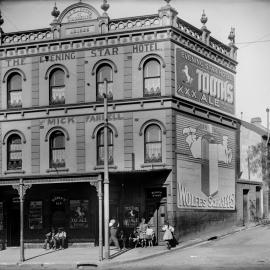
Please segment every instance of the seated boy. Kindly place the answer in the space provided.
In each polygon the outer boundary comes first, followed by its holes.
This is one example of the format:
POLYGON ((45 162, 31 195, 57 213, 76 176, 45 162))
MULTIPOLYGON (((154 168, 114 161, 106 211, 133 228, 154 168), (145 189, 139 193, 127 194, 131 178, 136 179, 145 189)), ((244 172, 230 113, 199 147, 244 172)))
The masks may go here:
POLYGON ((55 247, 58 247, 58 245, 60 249, 64 249, 65 245, 66 235, 67 237, 66 233, 63 228, 58 228, 58 231, 54 238, 55 240, 55 247))
POLYGON ((137 247, 137 244, 138 246, 140 240, 139 238, 139 234, 137 230, 138 229, 134 229, 134 231, 130 234, 129 239, 129 247, 132 248, 137 247))
POLYGON ((54 247, 54 241, 55 233, 55 229, 52 227, 50 232, 45 235, 46 237, 44 243, 44 247, 42 248, 46 249, 49 249, 54 247))

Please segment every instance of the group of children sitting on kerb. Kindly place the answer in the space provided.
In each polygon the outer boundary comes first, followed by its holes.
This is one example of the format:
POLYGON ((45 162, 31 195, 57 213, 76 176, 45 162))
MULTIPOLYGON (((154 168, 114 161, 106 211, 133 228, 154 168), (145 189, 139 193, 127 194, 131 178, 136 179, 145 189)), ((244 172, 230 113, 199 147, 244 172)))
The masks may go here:
POLYGON ((43 248, 46 249, 55 249, 55 250, 59 249, 63 249, 65 248, 67 235, 63 228, 62 227, 58 228, 57 232, 54 231, 56 230, 52 227, 50 232, 45 235, 46 236, 43 248))

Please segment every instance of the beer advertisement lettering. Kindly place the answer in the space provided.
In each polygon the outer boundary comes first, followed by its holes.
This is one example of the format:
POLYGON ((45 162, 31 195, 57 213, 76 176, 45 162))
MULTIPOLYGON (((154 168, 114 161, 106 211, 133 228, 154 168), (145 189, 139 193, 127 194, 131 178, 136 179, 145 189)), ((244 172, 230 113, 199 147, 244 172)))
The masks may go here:
POLYGON ((71 212, 70 219, 70 228, 73 229, 84 228, 88 228, 88 223, 87 219, 88 213, 88 200, 70 200, 70 214, 71 212))
POLYGON ((235 210, 235 155, 234 153, 235 145, 234 132, 206 122, 198 121, 192 118, 187 119, 186 117, 177 114, 177 148, 178 152, 177 159, 177 204, 178 208, 206 209, 235 210))
POLYGON ((220 68, 216 65, 210 63, 193 54, 189 53, 177 47, 176 52, 176 95, 182 97, 198 102, 205 106, 211 107, 231 114, 235 114, 235 88, 234 75, 231 73, 220 68))

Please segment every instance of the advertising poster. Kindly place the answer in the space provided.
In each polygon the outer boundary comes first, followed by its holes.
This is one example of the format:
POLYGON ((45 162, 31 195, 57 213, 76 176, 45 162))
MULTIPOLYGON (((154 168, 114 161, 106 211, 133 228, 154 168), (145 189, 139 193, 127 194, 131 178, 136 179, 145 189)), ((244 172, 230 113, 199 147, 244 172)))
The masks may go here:
POLYGON ((3 202, 0 202, 0 231, 4 230, 3 229, 3 202))
POLYGON ((32 230, 38 229, 42 229, 43 220, 42 219, 42 201, 32 201, 30 202, 29 211, 29 228, 32 230))
POLYGON ((124 213, 123 226, 126 227, 131 228, 135 228, 139 223, 139 207, 137 206, 124 206, 124 213))
POLYGON ((217 125, 211 124, 205 121, 199 121, 194 118, 188 118, 181 115, 177 115, 177 148, 178 152, 177 157, 177 204, 178 208, 187 209, 202 209, 235 210, 235 137, 234 130, 227 129, 217 125))
POLYGON ((88 222, 87 218, 88 214, 88 207, 89 201, 87 200, 70 200, 70 228, 73 229, 77 229, 88 228, 88 222))
POLYGON ((234 74, 218 66, 207 61, 196 55, 179 48, 177 48, 176 51, 176 95, 182 97, 198 102, 202 105, 223 111, 231 114, 235 114, 235 83, 234 74))

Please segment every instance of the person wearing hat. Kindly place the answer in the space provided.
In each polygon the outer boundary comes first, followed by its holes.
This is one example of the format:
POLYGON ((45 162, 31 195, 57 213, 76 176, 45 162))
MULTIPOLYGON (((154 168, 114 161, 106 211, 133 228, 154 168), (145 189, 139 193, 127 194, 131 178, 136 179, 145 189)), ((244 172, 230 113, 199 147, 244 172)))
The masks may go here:
POLYGON ((64 249, 65 243, 66 238, 67 236, 66 232, 65 232, 63 227, 59 227, 61 228, 58 228, 58 231, 54 238, 55 238, 55 247, 58 247, 58 245, 60 249, 64 249))
POLYGON ((119 251, 120 249, 119 242, 117 237, 117 233, 119 225, 119 224, 115 219, 111 219, 109 223, 110 233, 110 245, 113 242, 115 246, 119 251))

